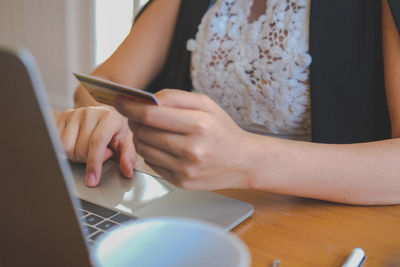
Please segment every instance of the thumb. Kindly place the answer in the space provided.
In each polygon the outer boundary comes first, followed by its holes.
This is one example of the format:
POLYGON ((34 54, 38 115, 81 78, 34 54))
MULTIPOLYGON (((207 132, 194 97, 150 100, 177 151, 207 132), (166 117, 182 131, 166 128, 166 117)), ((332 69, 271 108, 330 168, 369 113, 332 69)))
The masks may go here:
POLYGON ((166 106, 179 108, 186 109, 207 110, 210 105, 216 105, 209 97, 203 94, 189 92, 181 90, 173 89, 164 89, 154 94, 160 102, 162 106, 166 106))

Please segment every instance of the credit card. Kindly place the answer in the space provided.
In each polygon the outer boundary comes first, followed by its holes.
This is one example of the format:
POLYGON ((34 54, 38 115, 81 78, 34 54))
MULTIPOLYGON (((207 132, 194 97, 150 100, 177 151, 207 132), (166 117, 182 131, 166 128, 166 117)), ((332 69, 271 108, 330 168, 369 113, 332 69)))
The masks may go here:
POLYGON ((73 73, 76 78, 78 79, 81 84, 90 94, 95 100, 101 103, 109 105, 113 105, 115 100, 117 96, 122 96, 129 99, 133 101, 150 104, 161 105, 155 95, 146 91, 134 88, 113 82, 109 81, 96 77, 79 73, 73 73))

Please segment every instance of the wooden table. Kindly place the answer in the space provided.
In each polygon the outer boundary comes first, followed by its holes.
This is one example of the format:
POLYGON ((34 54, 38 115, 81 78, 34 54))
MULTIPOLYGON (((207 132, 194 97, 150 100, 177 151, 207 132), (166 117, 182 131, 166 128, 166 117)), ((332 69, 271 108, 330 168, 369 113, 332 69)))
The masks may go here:
POLYGON ((341 266, 354 248, 359 247, 363 248, 367 256, 364 266, 400 266, 400 206, 353 206, 268 193, 256 191, 234 190, 222 190, 222 194, 248 202, 254 205, 255 209, 254 215, 233 230, 248 246, 252 255, 252 266, 269 266, 274 259, 281 259, 281 266, 341 266))
MULTIPOLYGON (((290 266, 341 266, 354 248, 359 247, 363 248, 367 256, 364 266, 400 266, 400 206, 356 206, 346 205, 269 193, 252 190, 222 190, 218 193, 251 203, 255 208, 254 214, 248 219, 231 231, 236 234, 246 243, 250 250, 252 257, 252 266, 270 266, 274 259, 281 259, 281 267, 290 266)), ((153 172, 140 159, 136 168, 144 171, 153 172)))

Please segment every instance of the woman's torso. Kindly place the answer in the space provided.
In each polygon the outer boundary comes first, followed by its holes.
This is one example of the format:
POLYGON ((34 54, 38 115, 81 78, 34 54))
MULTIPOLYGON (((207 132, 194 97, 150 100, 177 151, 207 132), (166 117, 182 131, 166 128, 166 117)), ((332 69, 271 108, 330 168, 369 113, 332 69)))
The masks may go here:
POLYGON ((204 16, 196 34, 196 40, 189 40, 187 44, 188 49, 192 51, 191 74, 194 91, 207 94, 215 101, 243 128, 252 131, 265 134, 282 135, 301 139, 310 134, 310 106, 308 80, 308 68, 312 60, 308 52, 308 38, 309 0, 254 0, 254 5, 252 0, 217 0, 204 16), (259 10, 266 5, 265 11, 259 10), (266 1, 261 3, 256 1, 266 1))

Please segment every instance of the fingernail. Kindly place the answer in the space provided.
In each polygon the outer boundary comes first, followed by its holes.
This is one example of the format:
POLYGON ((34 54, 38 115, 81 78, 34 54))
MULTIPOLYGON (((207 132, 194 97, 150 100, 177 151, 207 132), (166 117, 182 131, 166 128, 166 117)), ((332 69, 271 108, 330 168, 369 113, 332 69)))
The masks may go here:
POLYGON ((135 167, 136 163, 137 162, 130 162, 130 165, 129 166, 132 171, 132 175, 133 175, 133 171, 135 167))
POLYGON ((97 181, 96 182, 96 178, 94 174, 92 173, 88 173, 86 176, 86 184, 89 186, 95 186, 97 181))

